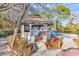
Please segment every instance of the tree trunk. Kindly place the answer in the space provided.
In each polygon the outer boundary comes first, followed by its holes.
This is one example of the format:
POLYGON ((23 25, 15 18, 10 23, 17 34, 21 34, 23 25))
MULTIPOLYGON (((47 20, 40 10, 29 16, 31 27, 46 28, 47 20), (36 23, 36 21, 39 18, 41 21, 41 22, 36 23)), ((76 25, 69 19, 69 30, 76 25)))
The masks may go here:
MULTIPOLYGON (((11 46, 13 47, 14 45, 15 40, 18 32, 19 26, 21 22, 21 20, 23 20, 24 17, 27 10, 27 8, 29 5, 28 3, 26 6, 25 4, 25 8, 23 14, 21 15, 21 19, 19 21, 18 19, 18 21, 15 28, 13 37, 13 41, 11 46)), ((26 16, 28 17, 27 14, 26 16)))
POLYGON ((20 21, 18 21, 16 28, 15 26, 14 32, 12 44, 11 46, 12 46, 13 48, 14 44, 18 31, 20 21))

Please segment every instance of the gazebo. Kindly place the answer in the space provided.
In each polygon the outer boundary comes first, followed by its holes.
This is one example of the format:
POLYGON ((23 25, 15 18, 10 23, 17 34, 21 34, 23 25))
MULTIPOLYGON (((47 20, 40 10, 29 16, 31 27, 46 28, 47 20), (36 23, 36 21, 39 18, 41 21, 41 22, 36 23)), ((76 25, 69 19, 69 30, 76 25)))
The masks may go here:
MULTIPOLYGON (((34 39, 30 37, 33 37, 31 36, 32 34, 32 29, 34 26, 39 27, 44 27, 46 30, 44 32, 45 35, 43 37, 43 41, 46 42, 47 42, 47 38, 48 26, 47 28, 48 24, 52 23, 50 21, 39 16, 29 16, 29 17, 25 19, 27 20, 22 20, 21 25, 21 37, 26 39, 26 37, 29 43, 34 43, 35 41, 35 37, 34 39)), ((39 29, 38 28, 38 30, 39 30, 39 29)))

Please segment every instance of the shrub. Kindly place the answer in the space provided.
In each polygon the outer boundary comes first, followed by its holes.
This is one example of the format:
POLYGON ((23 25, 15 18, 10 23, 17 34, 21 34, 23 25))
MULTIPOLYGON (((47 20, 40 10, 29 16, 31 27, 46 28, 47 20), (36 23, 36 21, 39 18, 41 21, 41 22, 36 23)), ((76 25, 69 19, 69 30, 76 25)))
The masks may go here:
POLYGON ((9 35, 13 34, 13 31, 8 31, 4 30, 6 31, 0 30, 0 37, 7 37, 9 35))

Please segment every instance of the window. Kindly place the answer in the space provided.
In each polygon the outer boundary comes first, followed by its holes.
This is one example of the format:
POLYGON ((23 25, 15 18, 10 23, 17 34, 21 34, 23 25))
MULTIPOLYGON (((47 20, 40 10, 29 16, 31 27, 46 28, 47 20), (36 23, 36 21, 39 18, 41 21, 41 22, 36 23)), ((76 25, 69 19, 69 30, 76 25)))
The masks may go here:
POLYGON ((30 32, 30 26, 28 25, 24 25, 24 32, 30 32))

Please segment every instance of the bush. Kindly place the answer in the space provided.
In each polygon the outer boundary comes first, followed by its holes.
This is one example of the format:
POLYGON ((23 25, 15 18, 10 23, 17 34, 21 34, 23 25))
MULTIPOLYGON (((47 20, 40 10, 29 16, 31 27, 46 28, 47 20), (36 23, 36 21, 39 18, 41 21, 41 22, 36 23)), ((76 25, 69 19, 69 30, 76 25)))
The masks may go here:
POLYGON ((28 43, 28 41, 23 38, 20 38, 22 37, 18 34, 15 39, 15 42, 13 46, 11 46, 11 45, 13 41, 12 37, 13 39, 13 35, 8 36, 8 43, 9 41, 8 45, 11 51, 15 53, 16 52, 18 56, 27 56, 32 55, 35 51, 34 44, 30 43, 32 44, 28 43))
POLYGON ((0 30, 0 37, 7 37, 9 35, 13 34, 13 31, 6 31, 0 30))

